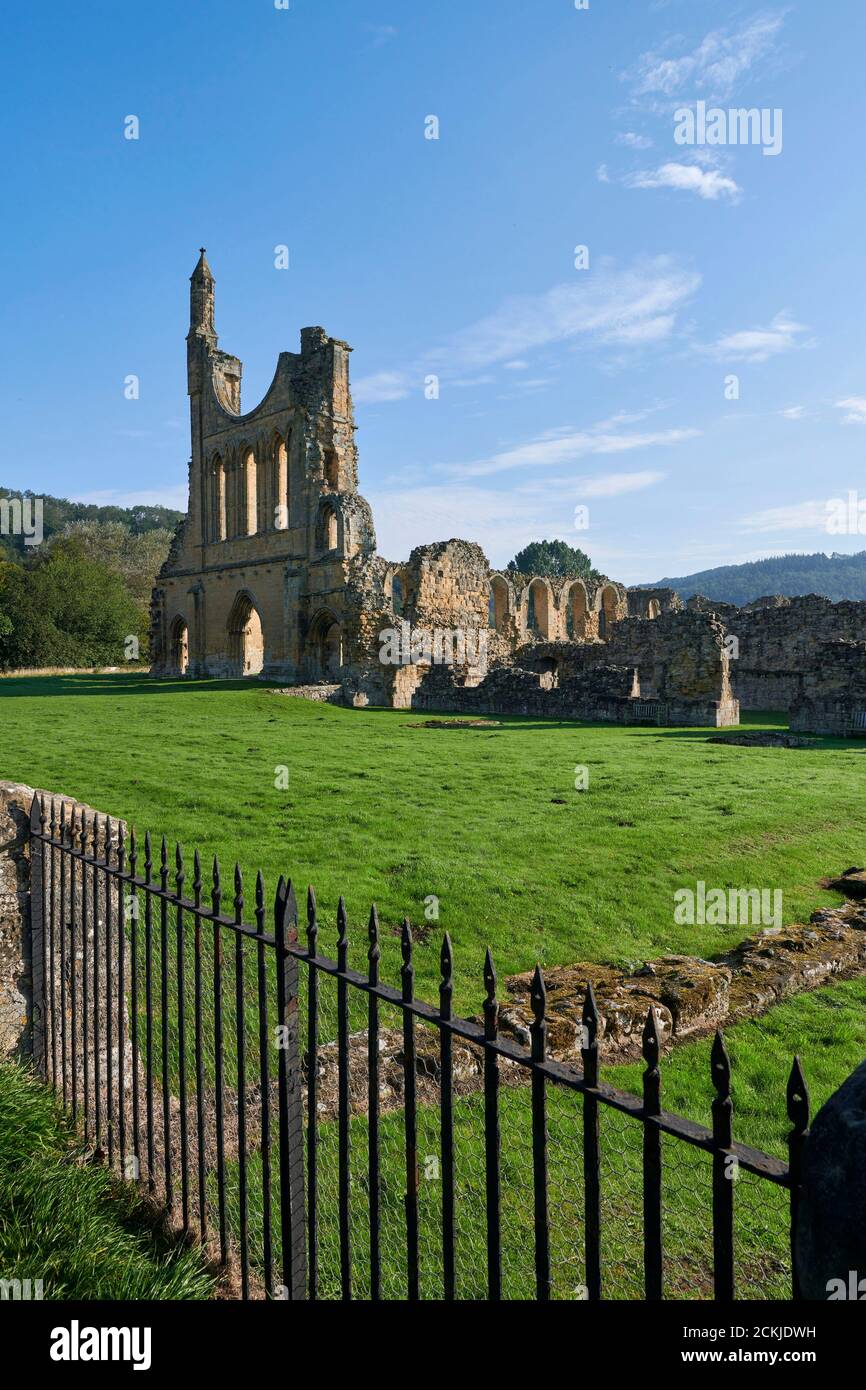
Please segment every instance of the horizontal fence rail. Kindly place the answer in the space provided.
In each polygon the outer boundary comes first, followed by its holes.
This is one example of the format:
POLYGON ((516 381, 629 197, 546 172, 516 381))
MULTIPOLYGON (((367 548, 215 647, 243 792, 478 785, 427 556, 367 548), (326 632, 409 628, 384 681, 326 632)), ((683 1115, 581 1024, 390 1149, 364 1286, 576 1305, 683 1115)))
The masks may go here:
POLYGON ((230 1290, 242 1299, 529 1298, 798 1297, 790 1246, 809 1122, 809 1093, 797 1058, 787 1087, 788 1163, 734 1139, 730 1060, 720 1031, 711 1046, 709 1127, 663 1109, 659 1017, 650 1006, 642 1039, 642 1096, 615 1088, 600 1079, 601 1017, 590 985, 585 989, 579 1067, 550 1056, 547 993, 540 967, 531 981, 529 1047, 500 1034, 496 970, 489 950, 483 968, 484 1000, 479 1022, 453 1014, 454 959, 448 934, 441 941, 439 1007, 415 998, 414 935, 407 919, 400 930, 400 987, 381 981, 382 940, 376 908, 369 913, 365 972, 351 967, 348 919, 343 898, 336 913, 336 960, 320 953, 317 900, 309 889, 305 941, 301 943, 293 884, 280 877, 270 912, 260 871, 249 913, 239 867, 227 887, 216 858, 206 886, 197 851, 190 876, 181 846, 174 852, 78 805, 35 798, 31 809, 34 933, 44 994, 44 1075, 62 1097, 95 1155, 154 1194, 186 1237, 198 1240, 226 1272, 230 1290))

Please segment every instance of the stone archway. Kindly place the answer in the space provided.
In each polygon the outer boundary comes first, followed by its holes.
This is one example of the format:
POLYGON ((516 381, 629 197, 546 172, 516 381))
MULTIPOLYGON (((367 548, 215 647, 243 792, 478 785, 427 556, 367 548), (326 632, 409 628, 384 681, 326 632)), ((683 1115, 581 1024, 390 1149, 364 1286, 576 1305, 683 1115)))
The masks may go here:
POLYGON ((323 612, 315 619, 311 627, 308 642, 308 672, 312 679, 332 682, 337 682, 341 679, 343 663, 343 635, 341 626, 331 613, 323 612))
POLYGON ((173 673, 183 675, 187 674, 189 663, 189 637, 188 626, 183 616, 178 614, 173 621, 170 630, 169 653, 170 668, 173 673))
POLYGON ((490 587, 488 624, 491 629, 501 633, 505 631, 509 613, 509 596, 508 587, 505 581, 498 576, 493 578, 490 587))
POLYGON ((235 675, 244 677, 260 675, 264 665, 264 641, 261 617, 250 595, 244 591, 236 596, 228 621, 228 642, 229 658, 235 675))
POLYGON ((569 639, 574 640, 583 639, 586 634, 587 610, 587 598, 585 586, 580 580, 570 586, 566 593, 566 632, 569 639))
POLYGON ((617 620, 617 608, 618 598, 616 590, 611 584, 604 586, 599 595, 598 602, 598 636, 603 639, 609 636, 612 627, 617 620))
POLYGON ((527 630, 534 635, 547 639, 551 636, 551 624, 550 620, 551 604, 551 596, 548 586, 545 581, 537 578, 530 583, 527 595, 527 630))

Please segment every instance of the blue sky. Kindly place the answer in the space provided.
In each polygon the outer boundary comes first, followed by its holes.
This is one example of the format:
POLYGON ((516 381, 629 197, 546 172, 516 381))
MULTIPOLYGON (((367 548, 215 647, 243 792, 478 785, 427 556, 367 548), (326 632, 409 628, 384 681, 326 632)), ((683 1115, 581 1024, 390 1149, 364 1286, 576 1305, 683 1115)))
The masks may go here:
POLYGON ((155 0, 136 6, 91 3, 6 8, 1 59, 4 118, 3 315, 3 484, 93 501, 159 501, 183 507, 189 447, 185 363, 189 276, 203 244, 216 278, 219 345, 244 360, 244 410, 265 393, 280 349, 297 350, 299 327, 314 323, 351 342, 362 490, 373 503, 381 552, 398 559, 418 543, 460 535, 479 541, 497 565, 530 540, 557 536, 583 546, 601 570, 630 583, 790 550, 866 549, 863 535, 827 535, 826 502, 863 484, 866 413, 864 186, 857 154, 865 113, 862 0, 802 0, 783 6, 703 0, 567 0, 291 0, 287 11, 268 0, 155 0), (702 101, 712 108, 782 111, 782 151, 766 156, 760 145, 677 145, 675 111, 702 101), (139 117, 140 139, 124 139, 126 116, 139 117), (124 379, 139 376, 140 399, 125 399, 124 379), (274 268, 277 245, 289 246, 289 270, 274 268), (575 268, 575 246, 588 247, 589 269, 575 268), (424 138, 428 116, 439 118, 439 140, 424 138), (588 528, 575 530, 575 506, 588 508, 588 528), (425 378, 437 375, 439 399, 426 399, 425 378), (739 399, 725 398, 729 376, 739 377, 739 399))

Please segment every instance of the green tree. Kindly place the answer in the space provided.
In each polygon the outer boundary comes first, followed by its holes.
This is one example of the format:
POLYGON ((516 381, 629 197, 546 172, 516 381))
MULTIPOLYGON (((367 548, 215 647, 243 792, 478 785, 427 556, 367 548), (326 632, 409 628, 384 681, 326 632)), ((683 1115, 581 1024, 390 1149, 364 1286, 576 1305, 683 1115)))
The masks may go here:
POLYGON ((143 615, 120 579, 102 564, 87 557, 82 542, 73 538, 57 542, 43 551, 29 567, 0 563, 0 633, 0 664, 3 668, 121 664, 126 660, 125 642, 132 635, 143 644, 146 633, 143 615))
POLYGON ((174 532, 164 528, 151 529, 137 534, 121 521, 80 520, 69 523, 58 537, 53 538, 49 545, 53 547, 71 538, 80 542, 83 554, 88 558, 103 564, 121 579, 144 614, 148 611, 153 584, 161 566, 166 559, 174 532))
POLYGON ((508 564, 507 570, 524 574, 535 574, 553 577, 565 577, 596 578, 598 573, 593 569, 590 559, 582 550, 570 546, 563 540, 532 542, 519 552, 508 564))

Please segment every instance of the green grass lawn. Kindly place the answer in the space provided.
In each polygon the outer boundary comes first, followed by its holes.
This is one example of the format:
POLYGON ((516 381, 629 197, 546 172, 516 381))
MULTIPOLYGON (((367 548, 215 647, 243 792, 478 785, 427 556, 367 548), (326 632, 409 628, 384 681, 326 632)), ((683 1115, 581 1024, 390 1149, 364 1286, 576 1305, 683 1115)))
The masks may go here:
MULTIPOLYGON (((782 888, 785 922, 805 921, 814 907, 839 900, 816 887, 818 878, 862 859, 866 813, 864 746, 826 740, 815 751, 726 747, 707 742, 708 732, 503 718, 498 729, 434 729, 419 727, 426 717, 409 711, 355 711, 275 696, 256 682, 154 682, 140 676, 81 676, 0 680, 0 775, 71 794, 146 829, 202 850, 205 866, 216 851, 226 871, 239 858, 250 896, 256 868, 264 869, 270 893, 280 871, 317 889, 323 950, 334 950, 337 897, 345 894, 354 944, 353 961, 363 966, 369 903, 377 902, 385 941, 385 971, 397 969, 399 922, 425 923, 425 898, 438 898, 439 923, 415 953, 419 992, 435 999, 440 931, 450 931, 456 952, 456 1007, 473 1014, 480 1007, 484 947, 490 943, 500 974, 585 959, 626 964, 673 952, 713 955, 745 936, 742 927, 675 926, 673 892, 702 878, 708 885, 782 888), (589 767, 589 790, 574 791, 576 765, 589 767), (274 787, 280 766, 288 768, 288 789, 274 787)), ((782 726, 779 716, 750 718, 755 726, 782 726)))
POLYGON ((214 1286, 195 1251, 169 1246, 154 1228, 153 1218, 133 1186, 116 1181, 106 1168, 84 1163, 80 1141, 52 1092, 15 1064, 0 1064, 0 1278, 43 1281, 42 1296, 48 1300, 197 1300, 210 1298, 214 1286))
MULTIPOLYGON (((670 730, 503 718, 498 728, 425 728, 426 715, 405 711, 353 711, 275 696, 258 682, 154 682, 140 676, 81 676, 0 680, 0 775, 61 791, 184 845, 190 870, 193 847, 221 858, 227 902, 234 859, 239 858, 251 899, 255 869, 263 868, 271 891, 280 872, 316 887, 320 911, 320 950, 335 954, 337 897, 347 897, 353 964, 364 969, 368 905, 377 902, 383 933, 383 978, 398 981, 400 920, 425 924, 425 899, 435 895, 440 913, 415 949, 418 994, 436 1000, 440 933, 450 931, 456 953, 455 1008, 472 1015, 481 1007, 483 949, 490 943, 500 974, 586 959, 631 964, 674 951, 710 957, 741 940, 748 928, 675 925, 673 892, 683 886, 781 888, 785 923, 805 921, 816 906, 839 902, 817 886, 820 877, 862 860, 866 814, 860 744, 825 739, 809 750, 745 748, 708 743, 709 730, 670 730), (589 790, 574 790, 575 767, 589 767, 589 790), (288 789, 274 785, 287 767, 288 789)), ((854 981, 799 998, 730 1031, 737 1139, 783 1156, 785 1152, 785 1086, 793 1052, 800 1051, 817 1107, 866 1054, 866 981, 854 981)), ((640 1125, 603 1112, 604 1262, 610 1294, 640 1297, 640 1125)), ((705 1296, 710 1282, 709 1165, 706 1156, 665 1139, 668 1283, 673 1296, 705 1296)), ((555 1293, 570 1297, 582 1281, 580 1101, 551 1089, 550 1120, 555 1293)), ((518 1087, 502 1095, 505 1292, 531 1294, 531 1134, 526 1090, 518 1087)), ((740 1292, 786 1297, 789 1281, 784 1193, 745 1175, 737 1188, 740 1292)), ((482 1098, 469 1096, 456 1105, 460 1296, 484 1297, 482 1098)), ((383 1230, 387 1294, 402 1295, 402 1116, 383 1116, 383 1230)), ((708 1125, 711 1094, 707 1041, 678 1048, 664 1061, 664 1106, 708 1125)), ((326 1121, 320 1137, 322 1293, 336 1293, 336 1130, 326 1121)), ((422 1190, 422 1288, 435 1297, 440 1275, 436 1163, 422 1190)), ((365 1276, 365 1120, 353 1120, 356 1270, 361 1294, 365 1276)), ((437 1156, 438 1111, 427 1108, 419 1118, 422 1157, 437 1156)), ((608 1081, 639 1093, 640 1067, 602 1068, 608 1081)), ((333 1037, 333 983, 323 981, 322 1037, 333 1037)), ((252 1248, 260 1247, 255 1160, 250 1161, 252 1248)), ((747 717, 751 727, 785 727, 781 716, 747 717)), ((364 1000, 354 998, 352 1027, 363 1027, 364 1000)))
MULTIPOLYGON (((787 1159, 786 1087, 793 1049, 800 1053, 809 1077, 813 1114, 866 1055, 866 978, 805 995, 728 1031, 736 1139, 787 1159)), ((601 1111, 603 1295, 608 1298, 642 1299, 642 1125, 604 1106, 601 1111)), ((667 1135, 663 1139, 663 1196, 666 1297, 703 1300, 712 1297, 712 1197, 710 1156, 667 1135)), ((572 1300, 585 1280, 582 1103, 578 1096, 552 1085, 548 1087, 548 1151, 552 1284, 553 1297, 572 1300)), ((737 1297, 760 1299, 790 1299, 789 1200, 786 1190, 741 1170, 734 1190, 737 1297)), ((531 1095, 525 1086, 501 1091, 503 1292, 506 1298, 534 1298, 531 1095)), ((456 1287, 460 1299, 486 1298, 486 1241, 483 1095, 477 1093, 455 1102, 456 1287)), ((404 1139, 402 1113, 391 1113, 380 1120, 383 1297, 405 1298, 404 1139)), ((423 1106, 418 1114, 421 1293, 426 1298, 442 1297, 440 1112, 423 1106)), ((339 1298, 338 1128, 330 1121, 318 1127, 319 1288, 321 1297, 339 1298)), ((663 1107, 710 1127, 710 1038, 675 1048, 663 1061, 663 1107)), ((355 1295, 370 1296, 366 1117, 352 1119, 352 1240, 355 1295)), ((248 1168, 251 1247, 254 1262, 263 1245, 259 1166, 254 1158, 248 1168)), ((607 1078, 623 1090, 641 1094, 641 1066, 608 1069, 607 1078)), ((230 1213, 237 1222, 237 1170, 230 1165, 230 1213)), ((274 1216, 274 1245, 280 1240, 274 1216)))

